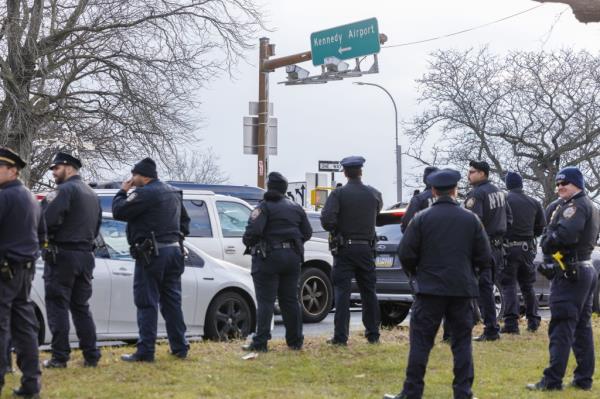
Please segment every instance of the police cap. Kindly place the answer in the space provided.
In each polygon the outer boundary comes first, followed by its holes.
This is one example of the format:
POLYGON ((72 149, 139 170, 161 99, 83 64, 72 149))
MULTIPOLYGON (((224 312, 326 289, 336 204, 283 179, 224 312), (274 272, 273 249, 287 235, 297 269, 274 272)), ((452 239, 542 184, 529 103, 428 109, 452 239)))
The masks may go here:
POLYGON ((458 181, 460 181, 461 177, 460 173, 452 169, 446 168, 435 171, 428 175, 426 183, 433 187, 437 189, 449 189, 457 186, 458 181))
POLYGON ((67 153, 61 152, 57 152, 55 155, 53 160, 49 168, 50 170, 59 165, 70 165, 77 169, 79 169, 83 166, 80 160, 67 153))
POLYGON ((6 147, 0 147, 0 165, 6 165, 10 167, 15 167, 20 170, 26 166, 26 162, 24 162, 18 154, 12 150, 6 147))
POLYGON ((366 161, 364 157, 360 156, 350 156, 343 158, 340 162, 341 166, 344 168, 361 168, 365 162, 366 161))
POLYGON ((489 175, 490 170, 490 166, 489 165, 486 161, 470 160, 469 165, 475 169, 483 172, 487 175, 489 175))
POLYGON ((423 181, 426 185, 427 183, 427 177, 432 173, 439 170, 437 167, 433 166, 427 166, 424 170, 423 177, 423 181))
POLYGON ((582 173, 579 168, 573 166, 569 166, 564 168, 560 170, 556 176, 555 181, 558 182, 563 182, 570 183, 583 190, 585 187, 585 182, 584 177, 582 173))

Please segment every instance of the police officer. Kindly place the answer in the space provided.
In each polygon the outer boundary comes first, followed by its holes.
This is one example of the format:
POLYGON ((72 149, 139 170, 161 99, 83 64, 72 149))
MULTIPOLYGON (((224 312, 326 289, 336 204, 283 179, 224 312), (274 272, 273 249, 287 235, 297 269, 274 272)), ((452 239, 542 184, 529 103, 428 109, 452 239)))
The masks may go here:
POLYGON ((43 362, 46 368, 65 368, 70 356, 69 334, 70 326, 69 315, 70 311, 84 357, 84 367, 96 367, 101 355, 96 343, 96 329, 88 302, 92 295, 92 281, 95 264, 94 250, 94 242, 98 234, 101 222, 101 209, 97 195, 80 177, 79 170, 82 166, 80 160, 65 152, 57 152, 50 167, 57 186, 56 191, 49 193, 43 201, 44 213, 48 229, 49 243, 48 249, 44 251, 45 266, 44 271, 46 307, 49 327, 52 334, 52 358, 43 362))
POLYGON ((418 213, 411 221, 399 246, 398 255, 403 267, 412 277, 417 297, 412 306, 410 329, 410 349, 403 391, 398 395, 385 395, 384 399, 421 398, 424 390, 424 377, 430 352, 442 318, 446 319, 452 338, 451 347, 454 359, 454 373, 453 390, 455 399, 472 398, 472 387, 474 376, 471 335, 473 326, 472 299, 480 294, 475 269, 483 270, 490 267, 491 251, 485 231, 479 219, 472 213, 460 207, 456 200, 459 172, 451 169, 443 169, 428 175, 428 182, 433 188, 433 194, 436 200, 431 207, 418 213))
POLYGON ((425 191, 416 194, 412 198, 407 209, 406 210, 401 222, 401 231, 404 233, 409 223, 412 219, 416 213, 431 206, 433 200, 433 196, 431 191, 431 187, 426 183, 427 179, 427 176, 433 172, 438 170, 438 167, 429 166, 424 169, 423 177, 423 181, 426 185, 425 191))
POLYGON ((537 251, 537 245, 536 238, 542 234, 545 226, 545 219, 544 212, 539 202, 523 192, 523 186, 522 177, 517 173, 509 171, 505 177, 506 187, 509 191, 507 195, 507 201, 512 211, 513 222, 507 229, 505 246, 507 253, 505 268, 500 272, 500 280, 505 307, 504 316, 504 326, 501 330, 502 333, 519 334, 519 328, 518 323, 520 306, 517 291, 517 282, 523 295, 528 323, 527 330, 531 332, 537 331, 541 318, 538 313, 538 302, 533 286, 536 280, 536 271, 534 261, 537 251))
POLYGON ((252 274, 258 306, 257 311, 257 330, 251 343, 242 347, 248 351, 267 351, 267 344, 270 337, 271 322, 276 296, 278 299, 286 331, 286 343, 290 349, 300 350, 303 344, 302 323, 302 314, 298 298, 298 287, 304 250, 303 245, 312 236, 312 229, 303 208, 285 197, 288 185, 286 178, 277 172, 271 172, 268 177, 267 188, 264 198, 252 212, 242 240, 252 254, 252 274))
POLYGON ((379 335, 380 313, 375 290, 376 277, 374 259, 374 245, 376 240, 375 225, 377 216, 383 205, 381 193, 375 189, 362 183, 362 169, 365 159, 359 156, 349 156, 341 161, 344 173, 348 180, 347 184, 333 191, 327 200, 321 214, 321 223, 324 229, 330 232, 333 244, 334 266, 332 272, 336 310, 334 320, 334 335, 327 343, 346 346, 349 334, 351 281, 354 276, 359 287, 362 304, 362 318, 365 329, 365 335, 369 343, 379 343, 379 335))
POLYGON ((591 320, 593 297, 598 278, 597 274, 589 259, 598 239, 600 228, 600 212, 584 191, 584 177, 577 167, 566 167, 557 173, 556 180, 559 195, 562 201, 556 208, 549 221, 547 229, 542 239, 542 249, 545 255, 551 255, 555 260, 555 264, 550 267, 542 266, 540 271, 552 280, 550 298, 551 318, 548 331, 549 337, 550 365, 544 370, 542 379, 538 383, 526 385, 529 390, 561 390, 571 348, 573 351, 577 364, 571 386, 578 389, 591 390, 595 365, 594 345, 591 320))
POLYGON ((478 299, 485 326, 483 334, 474 339, 478 341, 493 341, 500 338, 495 305, 495 299, 493 290, 495 281, 498 276, 499 271, 503 268, 504 260, 503 240, 508 227, 512 220, 511 210, 506 201, 506 194, 500 190, 488 180, 490 168, 488 163, 484 161, 470 161, 468 179, 473 188, 467 195, 464 204, 466 208, 474 212, 480 219, 484 226, 492 248, 492 267, 482 269, 479 276, 479 286, 480 294, 478 299))
POLYGON ((114 219, 127 221, 127 236, 131 252, 135 259, 134 284, 133 288, 134 300, 136 306, 139 335, 136 353, 121 356, 123 361, 132 362, 153 362, 155 355, 155 343, 157 334, 158 306, 165 321, 171 354, 182 359, 187 357, 189 346, 185 337, 186 327, 183 316, 182 307, 181 275, 184 271, 183 237, 189 234, 189 217, 183 206, 182 192, 159 180, 157 175, 156 164, 151 158, 144 158, 133 166, 131 178, 123 183, 113 200, 112 208, 114 219), (135 186, 135 190, 128 194, 129 190, 135 186))
POLYGON ((0 355, 0 392, 4 384, 4 377, 8 365, 6 354, 10 336, 17 355, 17 365, 22 370, 21 386, 12 392, 15 397, 28 398, 39 398, 41 374, 39 365, 38 336, 39 327, 33 304, 30 298, 31 285, 35 271, 35 261, 39 255, 39 241, 45 241, 45 228, 40 207, 31 193, 19 179, 19 171, 27 165, 17 154, 8 148, 0 147, 0 355))

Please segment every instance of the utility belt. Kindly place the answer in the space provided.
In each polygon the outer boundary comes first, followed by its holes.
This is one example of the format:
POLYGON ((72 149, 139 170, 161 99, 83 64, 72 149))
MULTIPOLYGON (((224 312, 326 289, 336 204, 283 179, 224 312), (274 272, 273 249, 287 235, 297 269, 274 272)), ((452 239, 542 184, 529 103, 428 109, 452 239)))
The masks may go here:
POLYGON ((257 255, 264 259, 266 259, 268 255, 272 250, 281 249, 292 249, 300 251, 300 249, 294 240, 290 240, 276 243, 269 244, 266 240, 261 240, 255 245, 250 248, 246 253, 250 253, 252 255, 257 255))
POLYGON ((538 271, 551 281, 557 274, 570 281, 576 281, 578 277, 578 271, 583 268, 594 268, 589 257, 582 255, 580 259, 577 255, 578 254, 566 256, 559 251, 558 251, 551 255, 552 263, 543 263, 538 266, 538 271))
POLYGON ((504 245, 506 248, 510 248, 519 247, 525 252, 535 248, 535 243, 533 239, 527 239, 529 240, 519 241, 506 241, 505 240, 504 245))
POLYGON ((503 247, 504 241, 502 236, 497 236, 499 237, 489 237, 489 241, 492 247, 499 248, 503 247))
POLYGON ((139 260, 146 266, 151 264, 153 258, 158 257, 159 253, 160 245, 173 244, 177 243, 158 243, 155 236, 154 232, 151 232, 151 237, 139 240, 137 242, 130 246, 130 253, 133 259, 139 260))
POLYGON ((355 239, 350 238, 346 239, 342 235, 338 234, 339 235, 329 234, 329 248, 332 254, 333 255, 337 255, 340 249, 346 247, 358 245, 367 245, 373 248, 375 244, 375 240, 355 239))
POLYGON ((272 249, 294 249, 296 246, 294 242, 292 241, 285 241, 287 242, 282 242, 274 244, 273 244, 269 247, 272 249))
POLYGON ((14 277, 18 269, 29 270, 34 267, 34 261, 21 262, 17 262, 13 261, 3 258, 0 262, 0 280, 6 282, 11 281, 14 277))
POLYGON ((94 247, 94 245, 93 244, 78 242, 53 242, 52 245, 56 246, 59 250, 62 249, 62 250, 71 251, 80 251, 89 252, 93 251, 94 247))

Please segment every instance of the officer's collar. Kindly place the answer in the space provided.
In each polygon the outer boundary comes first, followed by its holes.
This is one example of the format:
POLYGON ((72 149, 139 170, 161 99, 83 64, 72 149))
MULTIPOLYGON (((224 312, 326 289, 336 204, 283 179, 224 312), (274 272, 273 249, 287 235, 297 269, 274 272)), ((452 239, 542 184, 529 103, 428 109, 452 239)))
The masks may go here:
POLYGON ((349 178, 347 182, 349 184, 361 184, 362 182, 361 178, 349 178))
POLYGON ((581 197, 585 196, 586 194, 584 190, 583 190, 578 193, 574 195, 565 201, 564 201, 565 203, 581 197))
POLYGON ((16 186, 19 186, 23 185, 22 181, 18 179, 15 179, 15 180, 7 182, 1 185, 0 184, 0 189, 4 189, 16 186))
POLYGON ((449 203, 453 204, 458 205, 458 202, 450 196, 446 195, 445 196, 437 197, 436 201, 434 202, 433 202, 432 206, 435 205, 442 203, 449 203))
POLYGON ((78 180, 82 180, 81 175, 77 174, 76 174, 72 176, 58 184, 59 185, 65 184, 66 182, 78 180))
POLYGON ((509 190, 509 192, 519 193, 523 193, 523 188, 521 187, 517 188, 514 188, 509 190))
POLYGON ((478 187, 483 185, 489 183, 489 179, 486 179, 477 183, 473 184, 473 187, 478 187))

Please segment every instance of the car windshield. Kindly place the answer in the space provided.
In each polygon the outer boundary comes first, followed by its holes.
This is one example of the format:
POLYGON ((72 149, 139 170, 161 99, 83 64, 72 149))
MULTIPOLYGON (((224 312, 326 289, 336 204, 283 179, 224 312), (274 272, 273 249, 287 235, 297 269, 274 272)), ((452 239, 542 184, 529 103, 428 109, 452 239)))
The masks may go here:
POLYGON ((378 241, 383 241, 389 243, 399 243, 402 237, 402 233, 401 231, 400 224, 391 224, 383 226, 376 227, 376 233, 378 237, 378 241))

